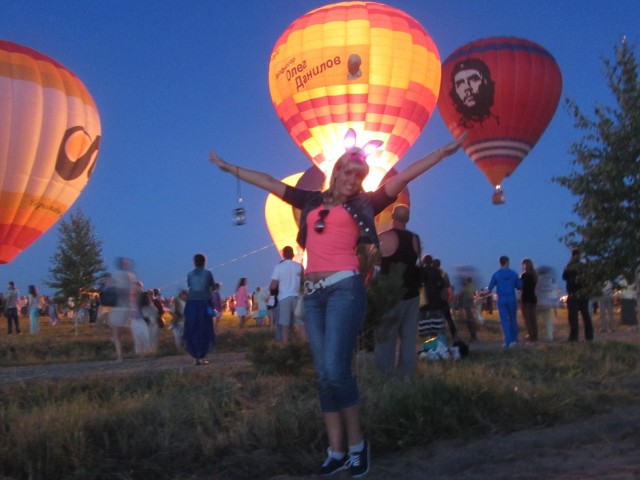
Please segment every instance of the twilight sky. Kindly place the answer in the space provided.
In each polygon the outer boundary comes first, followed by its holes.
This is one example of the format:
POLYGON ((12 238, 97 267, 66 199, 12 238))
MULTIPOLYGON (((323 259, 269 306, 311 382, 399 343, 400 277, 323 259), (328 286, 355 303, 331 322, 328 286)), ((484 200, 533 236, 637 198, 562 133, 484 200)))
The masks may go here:
MULTIPOLYGON (((80 209, 94 224, 109 269, 117 255, 134 258, 136 272, 147 288, 160 288, 167 297, 185 285, 194 252, 204 252, 224 295, 232 294, 240 277, 248 277, 250 290, 266 285, 279 257, 263 218, 267 193, 243 183, 241 190, 249 221, 243 226, 231 225, 231 211, 236 205, 236 182, 207 162, 210 148, 232 163, 267 171, 279 179, 308 169, 312 164, 290 139, 271 105, 267 77, 269 57, 274 43, 289 24, 304 13, 330 2, 303 0, 126 1, 122 0, 0 0, 0 38, 41 51, 64 65, 81 79, 97 103, 102 123, 102 140, 96 170, 82 194, 63 218, 80 209)), ((612 57, 613 47, 625 35, 637 45, 640 40, 640 3, 636 0, 586 0, 579 2, 551 0, 497 0, 471 1, 394 0, 386 3, 415 17, 435 40, 442 60, 463 44, 486 37, 515 36, 538 42, 554 56, 564 76, 560 106, 542 138, 504 185, 507 203, 498 207, 491 204, 492 187, 462 150, 410 184, 412 218, 408 227, 422 237, 425 251, 433 254, 451 274, 460 264, 477 266, 485 283, 498 265, 498 256, 508 254, 516 271, 525 256, 561 271, 568 257, 567 249, 558 239, 571 218, 572 196, 550 178, 571 172, 569 146, 582 137, 564 106, 564 100, 571 97, 589 115, 597 104, 614 104, 605 80, 602 59, 612 57)), ((22 293, 32 282, 44 293, 51 293, 43 284, 59 239, 56 225, 9 264, 0 265, 0 283, 13 279, 22 293)), ((400 169, 452 138, 436 110, 416 143, 395 167, 400 169)))

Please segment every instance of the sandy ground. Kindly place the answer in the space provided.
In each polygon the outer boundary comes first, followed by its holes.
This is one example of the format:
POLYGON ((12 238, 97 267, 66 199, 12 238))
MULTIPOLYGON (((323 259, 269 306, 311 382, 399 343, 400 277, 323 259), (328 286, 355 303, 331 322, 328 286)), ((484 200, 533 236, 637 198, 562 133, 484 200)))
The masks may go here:
MULTIPOLYGON (((429 479, 495 480, 506 479, 550 479, 573 480, 585 479, 622 480, 640 479, 640 378, 632 378, 628 381, 638 393, 638 404, 630 406, 612 406, 607 413, 573 423, 544 428, 527 430, 505 435, 496 435, 473 441, 452 440, 440 441, 398 453, 373 457, 373 469, 366 478, 373 480, 388 479, 418 480, 429 479)), ((220 366, 249 364, 243 352, 217 353, 211 356, 211 365, 195 367, 188 356, 154 358, 128 359, 123 362, 88 362, 77 364, 61 364, 44 366, 0 368, 0 385, 37 380, 78 377, 85 375, 119 375, 144 374, 150 371, 204 368, 215 368, 220 366)), ((316 478, 312 476, 277 476, 271 480, 299 480, 316 478)), ((331 478, 342 479, 351 478, 345 471, 331 478)))

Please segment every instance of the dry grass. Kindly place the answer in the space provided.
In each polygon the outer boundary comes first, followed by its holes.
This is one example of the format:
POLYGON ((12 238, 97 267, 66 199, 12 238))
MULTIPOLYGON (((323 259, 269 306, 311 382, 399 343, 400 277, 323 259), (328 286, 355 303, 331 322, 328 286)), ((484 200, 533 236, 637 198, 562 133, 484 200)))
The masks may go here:
MULTIPOLYGON (((16 383, 0 387, 0 473, 10 478, 156 479, 251 479, 314 471, 325 447, 312 370, 302 349, 288 351, 274 348, 265 340, 272 335, 268 328, 249 327, 239 332, 236 319, 225 317, 220 330, 220 349, 249 351, 254 367, 192 368, 132 377, 108 377, 16 383), (265 368, 267 364, 289 367, 287 355, 296 355, 302 369, 265 368)), ((361 388, 364 429, 377 450, 388 452, 445 438, 474 438, 485 434, 560 423, 593 414, 608 406, 637 401, 637 384, 624 379, 640 377, 640 345, 637 340, 620 342, 601 339, 593 343, 553 344, 504 351, 500 346, 500 331, 494 314, 480 329, 482 344, 472 347, 472 356, 460 362, 420 363, 418 375, 411 384, 379 377, 373 369, 370 354, 358 354, 356 366, 361 388)), ((0 336, 0 366, 21 364, 113 359, 109 330, 87 324, 76 329, 68 322, 56 327, 43 326, 41 335, 0 336)), ((175 354, 170 332, 163 330, 159 355, 175 354)), ((560 318, 557 328, 559 338, 566 338, 565 318, 560 318)), ((124 346, 131 353, 130 342, 124 346)))

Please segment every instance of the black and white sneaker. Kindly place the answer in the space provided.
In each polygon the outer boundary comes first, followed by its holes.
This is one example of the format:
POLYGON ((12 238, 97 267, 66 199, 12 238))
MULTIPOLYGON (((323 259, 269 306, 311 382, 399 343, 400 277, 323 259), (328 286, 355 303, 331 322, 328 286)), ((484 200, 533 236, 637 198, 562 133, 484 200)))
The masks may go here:
POLYGON ((331 455, 331 448, 327 448, 327 458, 324 462, 320 468, 320 474, 324 477, 328 477, 336 473, 340 472, 349 468, 349 462, 350 460, 349 455, 345 455, 340 459, 333 458, 331 455))
POLYGON ((369 472, 370 468, 370 447, 369 442, 365 440, 363 449, 359 452, 349 452, 349 472, 352 478, 359 478, 365 476, 369 472))

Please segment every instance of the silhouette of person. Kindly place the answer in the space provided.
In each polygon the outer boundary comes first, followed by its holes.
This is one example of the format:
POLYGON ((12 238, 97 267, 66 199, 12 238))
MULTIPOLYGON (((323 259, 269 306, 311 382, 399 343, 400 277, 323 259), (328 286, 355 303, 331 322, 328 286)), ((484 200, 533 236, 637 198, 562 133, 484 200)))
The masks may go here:
POLYGON ((594 339, 593 326, 589 309, 589 300, 588 296, 584 291, 582 280, 580 277, 583 271, 583 265, 580 259, 580 251, 577 249, 572 249, 571 257, 563 273, 562 278, 566 282, 568 318, 570 330, 568 341, 577 341, 579 334, 579 322, 578 324, 579 313, 581 314, 584 326, 586 340, 590 341, 594 339))
POLYGON ((397 372, 399 376, 406 377, 414 375, 416 367, 416 358, 417 330, 420 313, 419 308, 419 298, 420 270, 417 264, 420 257, 420 240, 418 235, 408 230, 406 226, 410 217, 410 211, 408 206, 399 204, 395 207, 392 213, 393 227, 379 234, 382 255, 381 264, 381 274, 388 275, 393 264, 401 264, 405 266, 403 278, 403 286, 406 290, 402 300, 391 309, 385 316, 387 321, 376 330, 375 363, 377 368, 383 373, 392 373, 395 369, 396 353, 398 349, 398 361, 397 372))
POLYGON ((528 342, 536 342, 538 338, 537 309, 537 304, 536 287, 538 280, 538 274, 531 259, 525 258, 522 262, 522 268, 523 272, 520 277, 522 282, 521 309, 522 315, 528 335, 528 342))

